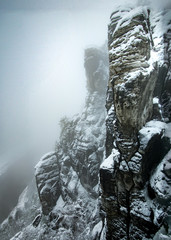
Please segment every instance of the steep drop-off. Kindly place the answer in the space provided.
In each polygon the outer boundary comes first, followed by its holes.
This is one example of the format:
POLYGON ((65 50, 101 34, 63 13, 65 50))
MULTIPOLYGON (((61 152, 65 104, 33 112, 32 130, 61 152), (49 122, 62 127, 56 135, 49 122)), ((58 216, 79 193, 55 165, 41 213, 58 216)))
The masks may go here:
POLYGON ((85 59, 84 63, 86 72, 88 93, 82 113, 75 116, 71 119, 64 117, 61 121, 61 135, 54 152, 49 153, 42 157, 35 168, 35 181, 31 182, 20 197, 17 205, 6 220, 0 225, 0 235, 2 240, 24 240, 28 239, 41 240, 142 240, 152 239, 157 240, 171 240, 171 119, 171 71, 170 67, 171 57, 171 11, 167 9, 160 12, 156 12, 145 7, 133 8, 118 8, 111 16, 108 35, 109 61, 106 46, 100 49, 90 48, 85 50, 85 59), (99 191, 99 168, 101 189, 99 191), (107 96, 105 101, 107 81, 108 79, 107 96))
POLYGON ((54 152, 46 154, 38 163, 35 168, 35 175, 37 190, 36 191, 34 182, 29 185, 21 196, 16 207, 5 221, 1 224, 0 231, 1 240, 37 239, 48 240, 46 239, 63 240, 85 240, 100 239, 104 233, 102 230, 104 224, 100 215, 99 194, 99 168, 103 159, 105 138, 105 119, 106 115, 105 106, 105 98, 108 75, 108 64, 107 49, 105 45, 101 49, 91 48, 85 50, 85 57, 84 62, 87 79, 87 96, 84 107, 82 112, 71 119, 65 117, 60 121, 61 129, 60 141, 56 144, 56 148, 54 152))
POLYGON ((170 204, 171 198, 170 171, 171 167, 170 162, 171 155, 170 148, 170 120, 171 106, 170 99, 171 93, 170 80, 170 42, 171 12, 168 10, 161 13, 157 13, 144 7, 120 9, 112 13, 109 28, 109 79, 106 104, 108 115, 106 122, 107 127, 106 148, 106 160, 101 164, 100 174, 100 178, 102 190, 102 204, 103 208, 106 213, 107 231, 106 240, 116 240, 121 239, 125 240, 148 239, 165 239, 161 236, 165 234, 166 239, 170 239, 170 204))

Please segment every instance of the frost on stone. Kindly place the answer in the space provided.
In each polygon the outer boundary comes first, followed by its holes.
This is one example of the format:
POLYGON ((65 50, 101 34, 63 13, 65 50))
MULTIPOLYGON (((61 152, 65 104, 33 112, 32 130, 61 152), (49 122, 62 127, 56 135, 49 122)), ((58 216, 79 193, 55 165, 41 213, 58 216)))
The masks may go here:
POLYGON ((157 198, 165 200, 171 200, 171 187, 170 183, 171 173, 171 149, 166 156, 164 158, 160 164, 159 164, 151 178, 150 182, 151 186, 154 190, 157 196, 157 198))
POLYGON ((154 47, 155 55, 155 59, 158 63, 159 66, 161 66, 164 64, 165 60, 165 54, 164 50, 165 46, 163 43, 163 37, 166 32, 171 28, 170 17, 170 9, 168 9, 163 12, 153 11, 151 11, 150 18, 151 26, 152 30, 154 47))
MULTIPOLYGON (((118 14, 122 15, 124 11, 124 14, 121 19, 117 22, 117 25, 114 32, 112 33, 115 34, 115 33, 119 28, 123 28, 130 24, 130 23, 134 17, 143 13, 146 17, 148 16, 147 9, 146 7, 140 7, 132 9, 132 7, 128 7, 128 8, 124 10, 123 8, 120 12, 118 8, 118 14)), ((113 20, 113 18, 111 15, 111 20, 113 20)), ((116 16, 116 15, 117 14, 113 15, 116 16)))
POLYGON ((153 100, 153 104, 159 104, 159 98, 158 97, 154 97, 153 100))
POLYGON ((99 50, 94 48, 89 48, 85 54, 85 64, 87 79, 87 87, 88 93, 86 98, 85 105, 82 112, 76 115, 72 119, 64 118, 61 121, 61 132, 60 139, 56 146, 55 152, 49 153, 43 157, 35 167, 35 173, 40 201, 42 208, 42 217, 40 222, 35 229, 29 225, 18 234, 17 238, 22 238, 27 239, 28 235, 28 230, 30 230, 29 238, 34 239, 75 240, 79 239, 86 240, 92 240, 92 235, 100 237, 102 224, 102 220, 99 214, 99 205, 98 200, 99 182, 98 178, 99 168, 103 158, 105 138, 105 88, 108 77, 108 60, 107 55, 103 48, 99 50), (35 235, 36 230, 39 233, 35 235))
POLYGON ((50 152, 46 154, 40 159, 40 160, 35 167, 35 175, 38 175, 43 173, 43 172, 42 168, 50 166, 54 163, 54 160, 56 160, 55 152, 50 152))
POLYGON ((138 217, 150 222, 150 218, 151 212, 150 206, 148 204, 145 200, 143 196, 145 195, 143 190, 139 193, 139 197, 137 200, 136 198, 132 200, 130 207, 130 214, 138 217), (140 198, 141 196, 142 194, 142 199, 140 198))
POLYGON ((153 120, 148 122, 147 122, 145 126, 139 131, 139 137, 141 148, 144 148, 145 149, 149 142, 152 138, 153 136, 158 135, 163 135, 164 131, 166 128, 166 123, 159 121, 153 120))
POLYGON ((72 192, 76 192, 75 191, 77 187, 78 181, 79 180, 78 177, 77 173, 73 170, 72 171, 71 178, 67 186, 68 190, 72 192))
POLYGON ((103 162, 100 167, 100 169, 109 170, 109 171, 113 171, 114 169, 115 162, 118 162, 120 154, 118 150, 114 149, 113 148, 111 155, 103 161, 103 162))
MULTIPOLYGON (((151 208, 153 209, 154 215, 154 221, 157 226, 161 226, 162 223, 164 223, 165 228, 160 228, 160 229, 156 234, 154 238, 155 240, 162 239, 170 239, 171 237, 171 210, 170 206, 171 198, 171 187, 170 183, 171 177, 171 150, 169 150, 157 167, 153 173, 150 179, 150 186, 153 192, 153 200, 151 203, 151 208)), ((165 137, 169 138, 171 137, 170 132, 170 124, 167 124, 166 127, 165 133, 165 137)))
POLYGON ((140 153, 136 152, 135 154, 128 163, 128 166, 131 171, 136 174, 140 172, 142 161, 142 155, 140 153))
POLYGON ((95 239, 99 236, 102 230, 103 224, 101 220, 100 222, 95 225, 92 231, 92 238, 95 239))
MULTIPOLYGON (((160 186, 161 191, 165 189, 167 198, 169 190, 164 183, 164 179, 160 178, 156 184, 156 191, 150 184, 150 179, 154 172, 157 166, 169 149, 167 128, 166 123, 161 122, 171 118, 163 115, 163 102, 165 103, 167 99, 161 99, 162 92, 165 86, 167 91, 170 87, 170 81, 167 86, 164 83, 170 80, 170 27, 171 21, 167 10, 156 13, 151 9, 142 6, 138 8, 133 7, 122 9, 116 9, 111 16, 111 21, 109 25, 109 69, 110 71, 106 106, 108 113, 106 121, 107 129, 106 152, 108 157, 101 166, 101 180, 103 205, 107 215, 108 224, 107 239, 120 239, 121 234, 123 239, 151 239, 162 223, 166 210, 161 205, 165 199, 160 196, 159 203, 157 201, 157 192, 160 186), (113 146, 120 151, 120 156, 118 163, 116 165, 111 153, 113 146), (115 110, 114 115, 112 110, 113 104, 115 110), (162 26, 162 22, 166 22, 162 30, 162 26), (123 211, 125 206, 127 211, 123 211)), ((170 163, 168 158, 166 164, 159 170, 169 179, 170 173, 170 163)), ((170 104, 166 110, 170 112, 170 104)), ((167 96, 170 100, 170 91, 167 96)))
POLYGON ((119 171, 120 170, 124 172, 128 172, 129 170, 129 168, 127 163, 124 159, 123 162, 122 160, 119 167, 119 171))
POLYGON ((61 197, 59 197, 53 210, 54 211, 56 212, 60 207, 62 209, 64 207, 65 203, 61 195, 59 196, 61 197))
MULTIPOLYGON (((17 206, 14 208, 6 220, 4 220, 2 224, 0 226, 0 239, 5 240, 9 240, 13 236, 16 234, 16 237, 12 238, 17 240, 21 239, 23 240, 21 230, 31 223, 35 218, 36 216, 40 215, 41 211, 41 207, 36 187, 36 184, 34 178, 30 183, 25 189, 20 196, 18 200, 17 206)), ((32 225, 33 229, 36 229, 33 227, 32 225)))

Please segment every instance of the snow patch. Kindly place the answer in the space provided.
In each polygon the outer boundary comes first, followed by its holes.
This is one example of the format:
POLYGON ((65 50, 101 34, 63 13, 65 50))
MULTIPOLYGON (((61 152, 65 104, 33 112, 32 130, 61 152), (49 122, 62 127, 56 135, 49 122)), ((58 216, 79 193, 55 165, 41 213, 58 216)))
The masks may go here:
POLYGON ((168 183, 164 173, 163 170, 164 165, 168 162, 169 159, 171 159, 171 149, 166 155, 160 164, 159 164, 151 178, 150 183, 152 187, 158 195, 160 198, 165 199, 169 199, 171 196, 171 185, 168 183))
POLYGON ((99 235, 102 230, 103 224, 101 220, 100 222, 96 224, 92 231, 92 238, 94 239, 99 235))
POLYGON ((119 20, 117 25, 113 34, 115 34, 116 31, 120 28, 122 28, 128 25, 129 25, 133 18, 137 16, 137 15, 141 15, 143 13, 146 17, 147 18, 148 16, 147 7, 144 7, 140 6, 142 7, 136 7, 138 8, 131 9, 131 11, 125 13, 125 15, 119 20))
POLYGON ((124 160, 125 161, 121 161, 119 168, 119 170, 123 171, 124 172, 128 172, 129 170, 127 162, 124 160))
POLYGON ((120 154, 118 150, 114 149, 113 148, 111 155, 103 161, 103 162, 100 166, 101 169, 113 170, 114 169, 114 165, 115 161, 118 161, 120 154))
POLYGON ((153 99, 153 104, 159 104, 159 98, 155 97, 153 99))
POLYGON ((74 192, 77 186, 78 182, 78 176, 76 172, 72 169, 72 177, 68 185, 68 189, 72 192, 74 192))
POLYGON ((161 134, 167 127, 166 123, 160 121, 154 120, 147 122, 145 126, 139 131, 140 144, 144 146, 145 147, 146 147, 148 143, 153 136, 157 134, 161 134))
POLYGON ((63 208, 65 204, 65 203, 61 195, 59 196, 61 197, 59 197, 53 210, 55 212, 58 210, 63 208))
POLYGON ((148 202, 138 200, 134 200, 131 204, 131 209, 130 214, 132 214, 138 217, 143 218, 147 221, 151 220, 150 219, 151 210, 150 209, 147 203, 148 202))
POLYGON ((43 173, 44 169, 42 169, 42 166, 45 166, 43 167, 47 166, 47 167, 54 164, 54 161, 58 160, 57 159, 55 153, 56 152, 51 152, 47 154, 42 157, 35 167, 35 175, 38 175, 43 173))

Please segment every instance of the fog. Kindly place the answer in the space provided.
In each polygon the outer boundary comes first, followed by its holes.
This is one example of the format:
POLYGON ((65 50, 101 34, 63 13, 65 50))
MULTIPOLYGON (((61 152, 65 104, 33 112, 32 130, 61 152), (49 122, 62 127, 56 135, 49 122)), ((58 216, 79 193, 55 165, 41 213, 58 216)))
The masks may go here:
MULTIPOLYGON (((48 1, 49 5, 44 1, 29 1, 30 5, 26 6, 28 2, 22 1, 1 1, 0 22, 0 30, 1 34, 0 43, 0 86, 1 116, 0 120, 1 136, 0 140, 1 160, 13 160, 19 156, 30 151, 35 152, 35 157, 39 157, 46 152, 54 149, 55 142, 59 136, 59 121, 61 117, 65 115, 70 116, 80 111, 83 104, 86 93, 85 87, 86 83, 83 65, 84 55, 84 49, 90 45, 99 45, 103 44, 107 37, 107 25, 110 11, 109 8, 104 11, 101 9, 93 9, 89 6, 85 8, 80 5, 67 6, 70 1, 66 1, 66 5, 61 1, 48 1)), ((108 1, 110 6, 112 1, 108 1)))
MULTIPOLYGON (((56 140, 58 140, 60 131, 59 126, 60 119, 64 116, 71 116, 76 113, 80 112, 83 106, 86 93, 86 81, 84 69, 84 49, 91 46, 101 46, 107 39, 107 27, 110 15, 117 4, 132 4, 132 6, 149 4, 153 5, 154 1, 124 0, 34 0, 0 0, 0 104, 0 216, 0 221, 5 218, 16 203, 19 194, 26 184, 28 179, 30 178, 29 171, 34 171, 33 167, 43 154, 54 149, 56 140), (9 163, 10 167, 6 173, 2 175, 4 163, 9 163)), ((155 1, 155 7, 160 8, 169 6, 170 0, 163 1, 155 1)))
MULTIPOLYGON (((153 1, 133 1, 93 0, 95 1, 66 0, 62 1, 52 0, 47 1, 43 0, 5 0, 7 1, 0 0, 0 31, 1 35, 0 40, 0 99, 1 103, 0 112, 0 161, 12 160, 29 152, 35 153, 35 158, 38 158, 45 153, 54 149, 55 143, 59 136, 59 121, 63 115, 71 116, 80 111, 83 105, 86 93, 86 80, 83 66, 84 54, 84 49, 92 45, 101 46, 107 38, 107 26, 110 14, 114 9, 116 4, 129 4, 127 3, 143 5, 147 3, 153 5, 153 1)), ((170 1, 167 0, 163 1, 155 1, 155 6, 159 8, 169 5, 170 1)))
POLYGON ((19 195, 31 178, 34 171, 34 166, 39 160, 42 155, 49 151, 54 150, 55 144, 59 137, 59 120, 64 116, 71 116, 76 113, 81 111, 86 94, 86 82, 84 68, 84 49, 92 45, 99 46, 103 44, 107 38, 107 25, 111 10, 112 1, 97 1, 78 1, 72 0, 68 1, 12 0, 0 0, 0 100, 1 103, 0 108, 0 222, 7 217, 9 213, 16 204, 19 195))

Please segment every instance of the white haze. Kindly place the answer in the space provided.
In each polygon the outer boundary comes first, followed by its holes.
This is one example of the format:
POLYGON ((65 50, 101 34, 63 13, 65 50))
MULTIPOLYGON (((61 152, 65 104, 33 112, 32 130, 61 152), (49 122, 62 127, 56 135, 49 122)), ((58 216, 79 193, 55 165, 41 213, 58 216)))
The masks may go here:
POLYGON ((107 37, 107 26, 109 15, 109 9, 105 11, 99 10, 97 11, 89 9, 65 9, 35 10, 9 9, 1 10, 0 15, 0 30, 1 34, 0 43, 0 84, 1 116, 0 120, 1 134, 0 140, 1 160, 18 158, 31 151, 35 152, 37 158, 46 152, 54 149, 55 143, 59 135, 59 119, 65 115, 70 116, 80 111, 85 99, 86 92, 85 87, 86 83, 84 69, 84 49, 90 45, 100 45, 104 43, 107 37))
MULTIPOLYGON (((127 4, 130 2, 132 4, 137 3, 137 1, 95 0, 66 0, 62 1, 56 0, 32 0, 28 1, 22 0, 0 0, 0 90, 0 152, 0 160, 13 160, 20 157, 25 158, 31 151, 36 159, 46 152, 54 149, 55 143, 59 135, 59 121, 64 115, 71 116, 80 111, 83 105, 86 93, 86 82, 83 64, 84 64, 84 49, 92 45, 101 46, 107 38, 107 26, 110 14, 118 3, 127 4)), ((145 4, 149 1, 138 1, 139 4, 145 4)), ((160 0, 155 2, 159 8, 161 5, 160 0)), ((169 4, 169 1, 164 1, 169 4)))

